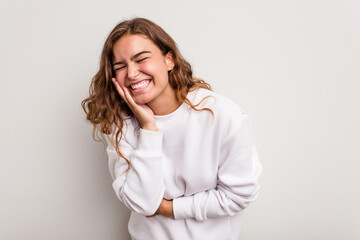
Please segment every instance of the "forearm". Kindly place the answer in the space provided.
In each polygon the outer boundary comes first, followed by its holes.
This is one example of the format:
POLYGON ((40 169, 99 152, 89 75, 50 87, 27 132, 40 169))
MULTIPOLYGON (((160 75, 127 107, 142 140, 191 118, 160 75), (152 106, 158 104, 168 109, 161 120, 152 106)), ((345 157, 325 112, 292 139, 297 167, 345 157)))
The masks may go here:
POLYGON ((248 185, 247 191, 244 187, 243 189, 236 192, 231 192, 235 190, 225 190, 225 188, 217 187, 217 189, 212 189, 194 194, 194 195, 184 197, 180 197, 173 200, 173 211, 175 219, 180 219, 193 218, 199 221, 204 221, 210 218, 228 216, 232 216, 246 208, 249 204, 257 198, 259 189, 259 185, 248 185))
POLYGON ((161 170, 161 164, 148 157, 147 159, 152 166, 141 166, 141 168, 138 166, 140 161, 132 167, 125 177, 120 176, 114 181, 112 185, 115 192, 118 198, 131 210, 144 215, 150 215, 154 213, 157 209, 160 204, 164 194, 165 188, 163 182, 163 178, 161 170), (141 171, 136 170, 141 169, 141 171))
POLYGON ((127 164, 124 160, 119 158, 114 151, 112 153, 108 152, 109 156, 110 171, 114 177, 113 188, 118 198, 131 210, 144 215, 151 215, 157 210, 162 200, 165 189, 163 177, 161 160, 162 158, 162 152, 161 148, 162 144, 162 133, 158 132, 152 132, 140 130, 139 140, 136 149, 131 148, 131 146, 123 141, 121 144, 121 150, 130 161, 132 166, 126 173, 127 164))

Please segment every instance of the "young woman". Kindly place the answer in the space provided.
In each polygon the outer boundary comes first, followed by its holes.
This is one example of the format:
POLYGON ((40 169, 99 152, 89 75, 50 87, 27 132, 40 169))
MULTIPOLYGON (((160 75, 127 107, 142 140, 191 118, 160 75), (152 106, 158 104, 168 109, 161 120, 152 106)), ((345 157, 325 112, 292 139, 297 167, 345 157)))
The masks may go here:
POLYGON ((183 58, 174 41, 164 30, 154 23, 144 18, 136 18, 119 23, 107 37, 101 56, 100 69, 93 79, 90 88, 90 96, 82 102, 82 106, 87 115, 87 119, 94 124, 93 138, 98 131, 106 142, 110 173, 114 181, 112 185, 117 197, 132 211, 128 226, 132 239, 178 239, 182 240, 187 239, 238 239, 244 210, 248 204, 256 199, 259 190, 258 179, 262 171, 262 166, 259 161, 249 118, 245 111, 231 100, 212 91, 208 83, 193 76, 190 64, 183 58))

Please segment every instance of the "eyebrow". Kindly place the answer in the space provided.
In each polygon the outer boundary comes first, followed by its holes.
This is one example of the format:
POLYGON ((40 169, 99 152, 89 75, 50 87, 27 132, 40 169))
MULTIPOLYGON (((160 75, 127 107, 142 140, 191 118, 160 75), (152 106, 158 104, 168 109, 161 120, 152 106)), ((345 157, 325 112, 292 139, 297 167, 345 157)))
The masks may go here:
MULTIPOLYGON (((132 57, 131 56, 131 60, 133 60, 138 57, 142 54, 147 53, 152 53, 149 51, 144 51, 140 52, 136 54, 132 57)), ((119 62, 113 63, 113 66, 117 65, 124 64, 124 62, 120 61, 119 62)))

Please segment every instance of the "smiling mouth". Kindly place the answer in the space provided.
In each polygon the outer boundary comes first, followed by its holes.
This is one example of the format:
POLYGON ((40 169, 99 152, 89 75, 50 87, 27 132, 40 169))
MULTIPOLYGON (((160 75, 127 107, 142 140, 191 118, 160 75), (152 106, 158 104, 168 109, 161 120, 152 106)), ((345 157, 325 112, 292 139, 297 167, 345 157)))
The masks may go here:
POLYGON ((137 83, 133 84, 130 85, 131 89, 136 90, 141 89, 147 87, 150 83, 151 80, 149 79, 145 80, 144 80, 137 83))

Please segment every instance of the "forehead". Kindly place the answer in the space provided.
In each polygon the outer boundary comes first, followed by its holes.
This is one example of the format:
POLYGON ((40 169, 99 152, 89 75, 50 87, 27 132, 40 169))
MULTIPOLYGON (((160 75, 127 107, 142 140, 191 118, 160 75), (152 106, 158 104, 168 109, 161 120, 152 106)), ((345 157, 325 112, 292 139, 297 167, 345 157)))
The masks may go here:
POLYGON ((113 52, 115 59, 124 58, 130 58, 137 53, 145 50, 153 52, 160 52, 160 49, 150 40, 144 35, 125 35, 120 38, 120 39, 116 41, 113 47, 113 52))

